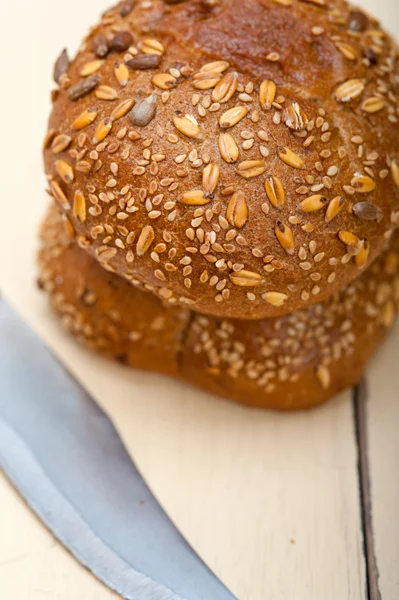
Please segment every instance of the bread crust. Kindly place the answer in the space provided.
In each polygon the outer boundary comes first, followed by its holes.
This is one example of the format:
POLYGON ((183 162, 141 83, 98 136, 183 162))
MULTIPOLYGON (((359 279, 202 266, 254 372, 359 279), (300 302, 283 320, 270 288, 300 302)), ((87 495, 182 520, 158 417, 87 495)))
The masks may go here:
POLYGON ((51 190, 71 222, 79 244, 103 265, 135 283, 140 283, 171 304, 179 303, 199 312, 233 318, 257 319, 285 314, 325 299, 349 283, 378 256, 399 219, 399 143, 397 81, 397 47, 374 19, 338 0, 217 0, 188 0, 177 3, 154 0, 150 3, 123 3, 106 13, 85 39, 76 58, 68 66, 63 55, 56 68, 59 88, 56 92, 43 156, 51 190))
POLYGON ((52 309, 60 316, 63 327, 85 346, 119 362, 143 370, 156 372, 175 377, 179 376, 179 356, 186 327, 191 317, 191 312, 180 307, 166 309, 161 301, 152 294, 136 289, 123 279, 104 269, 90 256, 73 243, 56 207, 52 206, 41 229, 41 247, 39 257, 40 269, 39 284, 48 293, 52 309))
POLYGON ((245 321, 202 316, 179 307, 168 307, 153 295, 132 286, 122 278, 106 271, 72 241, 63 224, 56 208, 52 207, 42 227, 40 258, 40 284, 48 293, 51 305, 60 318, 63 325, 83 344, 96 351, 132 367, 159 372, 184 380, 219 396, 250 406, 281 410, 297 410, 319 405, 360 380, 368 362, 393 324, 399 301, 399 235, 395 235, 390 248, 359 278, 344 290, 324 302, 286 316, 256 321, 245 321))

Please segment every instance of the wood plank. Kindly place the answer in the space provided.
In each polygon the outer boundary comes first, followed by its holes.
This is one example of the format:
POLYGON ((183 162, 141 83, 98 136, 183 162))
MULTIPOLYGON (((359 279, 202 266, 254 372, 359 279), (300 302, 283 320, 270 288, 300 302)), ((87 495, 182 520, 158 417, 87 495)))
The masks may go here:
POLYGON ((369 600, 381 600, 377 562, 375 550, 373 525, 369 458, 368 453, 367 416, 367 408, 368 390, 366 381, 364 378, 361 383, 353 390, 354 411, 356 435, 359 460, 358 458, 359 481, 361 504, 362 524, 364 544, 364 549, 366 561, 366 575, 368 594, 369 600))
POLYGON ((302 600, 366 599, 363 546, 357 473, 357 453, 354 436, 350 393, 345 394, 334 403, 319 410, 300 415, 278 415, 234 407, 189 389, 175 387, 170 394, 169 385, 155 391, 153 382, 146 390, 147 406, 145 416, 138 406, 142 399, 127 396, 112 403, 103 401, 102 406, 111 414, 124 440, 155 493, 192 545, 240 600, 263 600, 267 598, 302 600), (136 422, 140 411, 145 421, 136 422))
POLYGON ((68 600, 82 599, 87 600, 116 600, 120 597, 112 592, 97 580, 70 555, 53 537, 34 516, 4 475, 0 471, 0 596, 6 600, 43 600, 47 599, 68 600))
MULTIPOLYGON (((284 416, 247 410, 218 401, 185 386, 159 378, 130 372, 104 362, 77 347, 48 315, 44 300, 32 287, 35 232, 45 199, 37 141, 44 129, 51 58, 59 51, 61 29, 50 24, 62 23, 62 44, 73 46, 101 10, 109 4, 109 0, 70 0, 65 6, 43 0, 39 3, 26 3, 23 21, 17 19, 20 8, 16 3, 5 3, 4 22, 17 22, 23 45, 17 49, 13 43, 13 29, 5 29, 1 44, 13 48, 13 62, 4 65, 4 77, 16 91, 12 96, 13 110, 20 115, 26 113, 26 88, 30 89, 29 112, 36 117, 30 120, 30 135, 24 139, 24 153, 20 152, 11 119, 4 121, 2 134, 10 142, 10 154, 21 158, 10 166, 0 202, 5 201, 2 244, 13 249, 12 265, 7 252, 0 266, 3 288, 24 316, 41 334, 115 421, 129 450, 160 501, 197 551, 241 600, 366 600, 365 570, 357 472, 357 454, 350 394, 345 394, 334 403, 310 413, 284 416), (16 195, 8 182, 20 181, 19 195, 25 206, 22 216, 18 202, 9 202, 16 195), (23 90, 14 68, 19 63, 24 65, 23 90), (27 174, 26 181, 20 178, 21 171, 27 174)), ((61 579, 68 576, 57 568, 57 560, 49 553, 38 557, 34 568, 41 574, 25 596, 31 597, 34 590, 53 568, 61 579)), ((68 597, 94 598, 95 593, 76 575, 80 587, 78 595, 71 592, 68 597)), ((50 596, 63 598, 54 587, 50 596)), ((39 534, 32 528, 32 539, 39 534)), ((70 565, 67 572, 76 573, 70 565)))
POLYGON ((399 374, 398 364, 399 327, 396 327, 388 342, 381 350, 377 359, 372 364, 367 377, 368 394, 367 409, 367 425, 368 457, 371 485, 371 508, 376 560, 379 577, 378 584, 382 600, 397 600, 399 596, 399 520, 398 516, 399 504, 399 374))

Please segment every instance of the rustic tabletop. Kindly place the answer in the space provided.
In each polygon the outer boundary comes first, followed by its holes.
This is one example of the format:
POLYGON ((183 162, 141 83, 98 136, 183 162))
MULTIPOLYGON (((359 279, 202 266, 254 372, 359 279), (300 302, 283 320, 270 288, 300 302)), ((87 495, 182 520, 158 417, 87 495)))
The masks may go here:
MULTIPOLYGON (((27 282, 32 280, 32 261, 16 253, 12 265, 4 252, 0 252, 0 285, 11 301, 54 349, 63 346, 59 354, 73 372, 88 384, 88 389, 111 416, 126 445, 159 500, 198 553, 240 600, 398 600, 399 596, 399 370, 397 366, 399 335, 398 327, 374 361, 362 386, 346 393, 326 407, 303 415, 262 415, 218 402, 185 388, 180 392, 170 383, 154 383, 140 377, 134 381, 137 391, 149 393, 150 401, 144 409, 129 393, 134 375, 117 373, 121 393, 110 406, 103 394, 107 378, 116 376, 116 368, 99 369, 96 357, 88 357, 70 341, 63 338, 44 312, 43 300, 26 298, 27 282)), ((3 22, 9 24, 0 37, 2 72, 14 94, 1 94, 3 130, 15 155, 12 110, 24 115, 32 130, 24 139, 28 154, 24 156, 25 178, 9 163, 9 176, 2 179, 4 189, 0 201, 3 218, 0 224, 3 239, 12 242, 9 223, 18 223, 32 246, 36 234, 30 220, 38 219, 44 205, 21 214, 9 202, 16 192, 10 184, 18 180, 27 200, 32 189, 39 197, 44 186, 40 164, 40 141, 48 108, 46 101, 52 59, 64 43, 73 47, 110 0, 70 0, 66 3, 43 0, 39 3, 22 0, 2 6, 3 22), (21 86, 21 67, 30 95, 21 86), (15 22, 22 43, 15 45, 15 22)), ((10 600, 51 598, 59 600, 109 600, 117 597, 75 561, 34 516, 5 477, 0 475, 0 597, 10 600)), ((399 3, 395 0, 357 0, 360 4, 378 13, 389 30, 399 32, 399 3)))

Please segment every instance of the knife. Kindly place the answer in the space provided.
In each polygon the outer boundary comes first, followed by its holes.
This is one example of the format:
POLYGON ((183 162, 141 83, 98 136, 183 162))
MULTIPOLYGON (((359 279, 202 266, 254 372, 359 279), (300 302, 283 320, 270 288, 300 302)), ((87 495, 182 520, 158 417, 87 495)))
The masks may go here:
POLYGON ((9 478, 37 515, 65 547, 102 582, 128 600, 231 600, 235 598, 190 547, 157 502, 129 456, 112 424, 105 414, 51 353, 39 338, 7 304, 4 299, 0 298, 0 464, 9 478))

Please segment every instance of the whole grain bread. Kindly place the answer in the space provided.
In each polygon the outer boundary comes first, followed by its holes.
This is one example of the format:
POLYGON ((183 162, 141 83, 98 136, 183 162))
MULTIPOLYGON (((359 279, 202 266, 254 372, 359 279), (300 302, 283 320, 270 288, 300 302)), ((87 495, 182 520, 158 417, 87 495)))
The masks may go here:
POLYGON ((167 302, 190 307, 194 311, 227 317, 256 319, 284 314, 323 300, 345 286, 376 259, 399 220, 398 48, 374 18, 340 0, 152 0, 148 2, 124 2, 104 14, 99 24, 91 29, 72 63, 64 50, 55 67, 57 88, 45 143, 45 165, 51 192, 68 217, 79 244, 104 266, 134 282, 138 282, 167 302))
POLYGON ((220 396, 251 406, 284 410, 304 409, 325 402, 341 390, 358 382, 363 374, 368 361, 392 326, 399 303, 399 234, 394 235, 390 248, 364 273, 344 290, 324 302, 285 316, 255 321, 246 321, 203 316, 179 307, 168 307, 153 295, 132 286, 122 278, 105 270, 87 253, 74 244, 53 206, 42 227, 42 244, 40 254, 40 284, 48 293, 52 307, 59 316, 63 325, 84 345, 132 367, 164 373, 182 379, 220 396))

